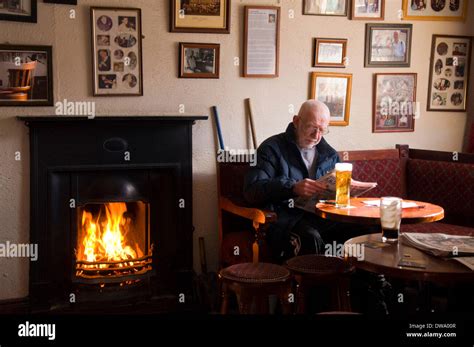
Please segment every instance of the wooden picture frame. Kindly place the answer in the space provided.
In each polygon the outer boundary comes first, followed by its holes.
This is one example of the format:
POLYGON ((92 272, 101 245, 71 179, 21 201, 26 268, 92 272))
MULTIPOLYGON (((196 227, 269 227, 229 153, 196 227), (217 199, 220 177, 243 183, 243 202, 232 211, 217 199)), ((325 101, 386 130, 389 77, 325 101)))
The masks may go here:
POLYGON ((91 43, 93 92, 93 96, 143 96, 142 35, 141 16, 141 8, 90 7, 91 31, 91 43))
POLYGON ((471 36, 437 35, 433 35, 430 63, 430 70, 428 90, 428 94, 427 111, 450 112, 466 112, 467 110, 469 95, 469 85, 470 67, 472 52, 472 46, 473 40, 471 36))
POLYGON ((209 9, 203 8, 199 6, 199 0, 188 0, 186 3, 182 0, 170 0, 170 32, 193 33, 203 33, 226 34, 230 34, 231 14, 231 0, 219 0, 219 8, 210 7, 209 9))
POLYGON ((331 38, 315 38, 314 41, 313 67, 327 67, 344 68, 346 67, 347 49, 347 39, 331 38))
POLYGON ((279 76, 279 56, 280 34, 280 7, 276 6, 245 6, 244 10, 245 14, 244 23, 244 48, 243 71, 243 77, 266 78, 274 78, 279 76), (254 45, 252 38, 254 35, 266 37, 266 45, 262 45, 261 38, 254 45), (249 26, 249 16, 253 18, 252 22, 257 24, 254 28, 249 26), (269 39, 268 33, 271 29, 273 33, 269 39), (273 47, 270 49, 267 47, 273 47))
POLYGON ((351 20, 362 20, 366 21, 377 20, 384 20, 385 10, 385 0, 370 0, 370 4, 364 0, 351 0, 351 20))
POLYGON ((329 126, 348 126, 349 124, 351 99, 352 81, 352 74, 347 74, 324 72, 311 72, 311 82, 310 99, 315 99, 325 103, 331 111, 329 126))
POLYGON ((329 7, 325 4, 320 2, 323 0, 304 0, 303 7, 303 15, 307 15, 330 16, 336 16, 347 17, 348 11, 348 0, 337 0, 337 7, 329 7))
POLYGON ((427 0, 422 1, 418 0, 402 0, 403 20, 441 21, 465 21, 468 11, 468 0, 455 0, 451 1, 449 0, 441 1, 437 4, 427 0))
POLYGON ((416 101, 417 73, 374 73, 373 100, 373 122, 372 133, 402 132, 414 132, 415 120, 419 111, 416 101))
POLYGON ((52 46, 28 45, 20 45, 0 44, 0 106, 54 106, 53 85, 53 63, 52 46))
POLYGON ((22 8, 19 8, 13 3, 10 4, 7 0, 3 2, 4 6, 0 10, 0 20, 36 23, 37 21, 37 0, 24 0, 19 3, 22 8))
POLYGON ((77 0, 43 0, 44 3, 56 4, 73 5, 77 5, 77 0))
POLYGON ((181 42, 179 45, 179 78, 214 78, 218 80, 220 71, 220 44, 208 43, 187 43, 181 42))
POLYGON ((412 24, 392 24, 366 23, 365 53, 364 66, 367 67, 410 67, 411 57, 411 52, 412 32, 413 28, 412 24))

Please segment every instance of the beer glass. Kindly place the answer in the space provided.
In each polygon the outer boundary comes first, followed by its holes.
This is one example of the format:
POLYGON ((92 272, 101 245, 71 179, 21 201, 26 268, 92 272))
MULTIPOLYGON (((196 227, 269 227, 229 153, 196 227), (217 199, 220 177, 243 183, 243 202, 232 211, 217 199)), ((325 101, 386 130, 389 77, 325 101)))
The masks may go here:
POLYGON ((398 241, 398 238, 400 229, 402 210, 402 199, 395 197, 382 197, 380 201, 380 215, 382 231, 382 242, 394 243, 398 241))
POLYGON ((348 163, 337 163, 335 167, 336 171, 336 207, 348 207, 350 204, 350 188, 352 172, 352 164, 348 163))

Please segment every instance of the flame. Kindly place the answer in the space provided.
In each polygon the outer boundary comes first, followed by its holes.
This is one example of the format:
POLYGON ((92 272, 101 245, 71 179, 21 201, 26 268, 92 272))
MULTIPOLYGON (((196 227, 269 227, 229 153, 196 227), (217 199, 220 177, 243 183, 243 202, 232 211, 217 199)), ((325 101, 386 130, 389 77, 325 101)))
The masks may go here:
MULTIPOLYGON (((81 224, 84 237, 82 241, 82 256, 80 260, 86 260, 89 262, 121 261, 135 259, 144 255, 136 243, 135 249, 130 246, 127 241, 126 235, 130 229, 132 222, 130 218, 126 216, 127 208, 125 203, 119 202, 104 204, 96 218, 89 212, 83 211, 81 224), (105 216, 102 214, 105 210, 105 216)), ((104 264, 99 264, 100 269, 107 266, 104 264)))

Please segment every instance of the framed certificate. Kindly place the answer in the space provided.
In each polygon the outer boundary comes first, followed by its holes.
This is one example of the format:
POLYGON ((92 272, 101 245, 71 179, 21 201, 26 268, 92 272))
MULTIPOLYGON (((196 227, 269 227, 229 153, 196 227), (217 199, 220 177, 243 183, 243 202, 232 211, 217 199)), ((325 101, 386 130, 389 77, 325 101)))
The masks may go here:
POLYGON ((244 53, 243 76, 248 77, 271 78, 278 77, 279 73, 279 40, 280 18, 280 7, 270 6, 245 6, 245 24, 244 47, 244 53))

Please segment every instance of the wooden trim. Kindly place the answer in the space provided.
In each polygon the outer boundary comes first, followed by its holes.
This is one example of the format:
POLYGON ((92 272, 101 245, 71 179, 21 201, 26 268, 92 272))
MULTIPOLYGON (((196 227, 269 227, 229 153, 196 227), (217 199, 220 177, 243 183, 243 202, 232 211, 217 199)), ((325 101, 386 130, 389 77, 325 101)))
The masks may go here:
POLYGON ((375 21, 383 21, 385 17, 385 0, 379 0, 381 1, 380 6, 381 8, 379 17, 364 17, 362 16, 356 17, 354 12, 355 8, 355 1, 357 0, 351 0, 351 6, 350 19, 353 20, 375 21))
POLYGON ((339 155, 342 161, 362 161, 379 160, 388 159, 386 160, 395 159, 399 159, 399 149, 386 149, 384 150, 371 150, 349 151, 342 151, 338 152, 339 155))
POLYGON ((342 121, 330 121, 329 126, 348 126, 350 117, 351 96, 352 84, 352 74, 348 74, 327 72, 311 72, 311 78, 310 99, 316 99, 317 90, 316 89, 316 83, 317 77, 324 77, 343 78, 347 78, 346 99, 345 107, 344 120, 342 121))
POLYGON ((409 159, 430 160, 435 161, 450 162, 464 164, 474 164, 474 154, 453 152, 438 151, 417 149, 409 149, 409 159))
POLYGON ((402 0, 403 21, 404 20, 409 20, 432 21, 465 21, 467 14, 468 4, 468 0, 464 0, 464 4, 463 8, 462 15, 457 17, 441 16, 412 16, 414 15, 409 16, 408 13, 408 0, 402 0))
POLYGON ((225 5, 226 3, 225 14, 225 28, 203 28, 181 27, 176 27, 176 0, 170 0, 170 23, 169 30, 170 32, 187 33, 201 33, 224 34, 230 34, 231 16, 231 0, 226 0, 225 5))
POLYGON ((340 38, 314 38, 313 62, 313 67, 323 67, 346 68, 346 62, 345 60, 347 56, 347 44, 348 40, 340 38), (318 63, 318 55, 319 57, 318 47, 320 43, 331 43, 342 44, 342 63, 318 63))
POLYGON ((243 60, 243 68, 242 75, 243 77, 264 78, 274 78, 279 77, 279 65, 280 35, 280 24, 281 18, 280 11, 281 13, 281 8, 277 6, 244 6, 244 37, 243 60), (253 9, 272 9, 277 11, 276 35, 276 39, 275 74, 248 74, 247 69, 247 56, 248 34, 248 12, 253 9))

